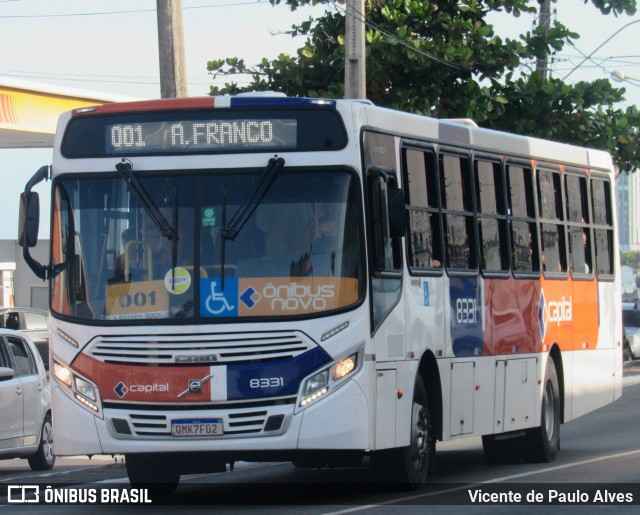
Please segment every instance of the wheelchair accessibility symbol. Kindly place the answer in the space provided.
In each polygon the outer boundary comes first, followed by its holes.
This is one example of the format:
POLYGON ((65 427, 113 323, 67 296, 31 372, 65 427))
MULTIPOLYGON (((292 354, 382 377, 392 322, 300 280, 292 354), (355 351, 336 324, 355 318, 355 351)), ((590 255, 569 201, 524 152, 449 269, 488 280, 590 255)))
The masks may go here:
POLYGON ((201 311, 203 316, 209 316, 213 317, 220 316, 237 316, 237 281, 233 278, 229 278, 225 280, 225 287, 224 291, 219 291, 219 281, 215 280, 207 280, 208 284, 201 284, 201 299, 205 296, 204 301, 201 300, 201 311))
POLYGON ((235 307, 231 305, 225 296, 224 293, 216 291, 217 285, 217 281, 212 281, 210 287, 211 294, 207 297, 206 302, 206 306, 207 310, 214 315, 219 315, 226 312, 230 312, 234 311, 235 307))

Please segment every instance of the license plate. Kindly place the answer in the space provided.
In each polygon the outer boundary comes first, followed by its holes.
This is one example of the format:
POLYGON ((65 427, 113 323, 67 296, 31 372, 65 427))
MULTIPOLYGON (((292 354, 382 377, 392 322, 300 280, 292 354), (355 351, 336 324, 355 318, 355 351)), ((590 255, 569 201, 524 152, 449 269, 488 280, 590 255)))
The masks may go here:
POLYGON ((182 419, 172 420, 171 425, 171 432, 173 437, 187 437, 210 436, 218 436, 223 434, 223 430, 222 419, 214 418, 216 419, 182 419))

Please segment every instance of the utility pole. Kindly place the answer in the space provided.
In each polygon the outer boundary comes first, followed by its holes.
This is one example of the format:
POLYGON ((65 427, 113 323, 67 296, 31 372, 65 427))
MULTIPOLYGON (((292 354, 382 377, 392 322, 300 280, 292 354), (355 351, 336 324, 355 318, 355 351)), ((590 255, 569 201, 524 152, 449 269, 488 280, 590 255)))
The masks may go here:
POLYGON ((347 0, 346 4, 345 17, 346 34, 345 35, 345 79, 344 98, 366 99, 366 73, 365 50, 365 0, 347 0))
MULTIPOLYGON (((544 29, 545 35, 548 31, 550 26, 550 0, 540 0, 540 12, 538 25, 544 29)), ((547 80, 549 72, 548 67, 548 54, 543 58, 536 60, 536 71, 542 80, 547 80)))
POLYGON ((159 63, 161 94, 162 98, 187 97, 187 87, 182 16, 182 0, 157 0, 157 17, 159 52, 159 63))

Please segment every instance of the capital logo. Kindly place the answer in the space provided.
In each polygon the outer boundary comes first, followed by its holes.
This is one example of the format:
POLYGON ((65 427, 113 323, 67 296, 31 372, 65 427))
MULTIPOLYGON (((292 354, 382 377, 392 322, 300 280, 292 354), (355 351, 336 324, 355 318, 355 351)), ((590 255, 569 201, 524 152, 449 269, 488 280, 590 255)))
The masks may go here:
POLYGON ((541 290, 541 293, 538 310, 538 319, 541 333, 542 341, 544 341, 547 327, 549 323, 554 323, 559 327, 562 322, 573 322, 572 309, 572 295, 567 299, 563 294, 559 300, 551 300, 547 301, 544 294, 544 290, 541 290))
POLYGON ((129 389, 121 380, 116 386, 114 389, 115 393, 121 398, 122 398, 126 395, 129 390, 129 389))
POLYGON ((169 391, 169 383, 134 384, 128 386, 121 381, 114 387, 114 391, 121 399, 129 392, 136 394, 144 394, 165 393, 169 391))

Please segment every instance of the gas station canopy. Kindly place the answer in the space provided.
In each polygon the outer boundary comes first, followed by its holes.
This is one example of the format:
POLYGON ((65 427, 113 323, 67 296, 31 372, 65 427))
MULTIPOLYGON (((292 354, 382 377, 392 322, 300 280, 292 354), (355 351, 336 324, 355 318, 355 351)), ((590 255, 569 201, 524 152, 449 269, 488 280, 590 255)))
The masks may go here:
POLYGON ((0 148, 19 148, 52 147, 58 119, 61 113, 73 109, 101 104, 137 100, 141 99, 132 97, 64 87, 14 79, 9 77, 0 77, 0 148))

